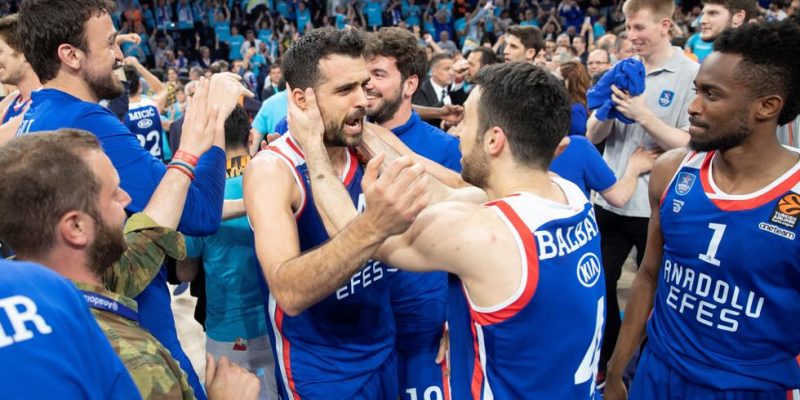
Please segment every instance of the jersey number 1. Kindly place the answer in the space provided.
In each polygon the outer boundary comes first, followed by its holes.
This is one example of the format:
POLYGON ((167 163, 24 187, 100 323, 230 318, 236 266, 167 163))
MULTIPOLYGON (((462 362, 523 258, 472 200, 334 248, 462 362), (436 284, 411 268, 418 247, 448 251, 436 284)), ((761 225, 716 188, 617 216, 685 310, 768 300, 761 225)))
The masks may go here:
POLYGON ((720 260, 715 258, 717 252, 726 227, 726 225, 722 224, 713 223, 709 223, 708 227, 713 230, 713 234, 707 250, 705 254, 699 254, 699 259, 706 262, 716 266, 720 266, 720 260))

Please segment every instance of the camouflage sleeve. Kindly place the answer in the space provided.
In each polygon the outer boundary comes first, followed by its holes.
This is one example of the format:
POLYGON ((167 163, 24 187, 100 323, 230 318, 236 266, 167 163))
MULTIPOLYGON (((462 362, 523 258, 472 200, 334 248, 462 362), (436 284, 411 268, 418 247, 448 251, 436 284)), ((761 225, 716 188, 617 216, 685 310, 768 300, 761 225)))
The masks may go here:
POLYGON ((192 389, 189 384, 185 373, 166 349, 157 342, 155 338, 149 337, 149 340, 132 342, 123 340, 111 341, 117 344, 119 354, 141 394, 143 399, 151 400, 194 399, 195 397, 192 389))
POLYGON ((136 213, 127 220, 124 230, 126 243, 128 247, 123 255, 104 276, 104 283, 107 289, 115 293, 132 298, 140 294, 158 273, 166 255, 181 260, 185 258, 186 252, 185 244, 183 235, 173 229, 161 227, 144 213, 136 213))

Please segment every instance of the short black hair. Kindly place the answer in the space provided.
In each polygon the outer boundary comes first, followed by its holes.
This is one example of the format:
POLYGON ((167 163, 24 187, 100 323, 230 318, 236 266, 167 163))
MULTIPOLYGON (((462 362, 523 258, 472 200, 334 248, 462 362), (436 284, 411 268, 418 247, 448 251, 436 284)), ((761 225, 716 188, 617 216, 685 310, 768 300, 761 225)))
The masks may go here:
POLYGON ((778 124, 783 125, 795 119, 800 111, 800 50, 800 26, 791 21, 782 21, 757 24, 746 24, 735 29, 729 28, 722 32, 714 44, 714 51, 722 53, 740 55, 742 59, 736 68, 737 80, 748 86, 753 97, 757 97, 776 94, 783 98, 784 104, 778 119, 778 124))
POLYGON ((250 120, 246 110, 241 105, 237 105, 226 119, 224 124, 225 134, 225 143, 226 149, 233 149, 242 147, 247 148, 249 139, 250 127, 250 120))
POLYGON ((544 40, 540 30, 538 27, 514 25, 514 26, 509 27, 507 33, 520 39, 520 41, 526 50, 529 49, 535 49, 537 55, 545 46, 544 40))
POLYGON ((415 36, 409 31, 403 28, 391 27, 385 27, 376 32, 369 34, 365 52, 367 56, 371 57, 376 56, 391 57, 395 59, 396 67, 400 72, 403 82, 411 76, 416 75, 421 82, 425 78, 427 71, 427 63, 425 51, 419 44, 415 36))
POLYGON ((448 53, 438 53, 433 55, 429 63, 430 68, 434 67, 438 63, 443 60, 453 60, 453 56, 448 53))
POLYGON ((310 87, 316 87, 320 82, 322 78, 319 71, 319 61, 327 56, 335 54, 355 58, 362 57, 365 49, 365 42, 362 34, 354 29, 337 30, 332 28, 323 28, 311 30, 294 43, 284 55, 282 68, 287 82, 291 87, 303 90, 310 87))
POLYGON ((123 65, 123 69, 126 79, 128 83, 128 91, 131 96, 137 94, 140 88, 140 76, 136 68, 131 65, 123 65))
POLYGON ((68 44, 87 52, 85 32, 86 23, 90 18, 113 12, 115 4, 107 0, 25 0, 20 4, 19 21, 19 34, 22 39, 22 52, 43 84, 55 78, 61 66, 61 61, 57 52, 58 47, 63 44, 68 44))
POLYGON ((478 104, 479 132, 484 132, 494 126, 500 127, 506 134, 512 154, 517 161, 542 170, 549 169, 555 150, 570 128, 571 111, 569 98, 564 85, 552 74, 541 68, 525 62, 510 62, 491 65, 481 69, 475 80, 480 86, 481 97, 478 104))
POLYGON ((491 49, 484 47, 477 47, 469 52, 467 56, 468 57, 473 53, 480 53, 481 57, 481 65, 482 67, 494 64, 498 62, 498 59, 496 55, 491 49))

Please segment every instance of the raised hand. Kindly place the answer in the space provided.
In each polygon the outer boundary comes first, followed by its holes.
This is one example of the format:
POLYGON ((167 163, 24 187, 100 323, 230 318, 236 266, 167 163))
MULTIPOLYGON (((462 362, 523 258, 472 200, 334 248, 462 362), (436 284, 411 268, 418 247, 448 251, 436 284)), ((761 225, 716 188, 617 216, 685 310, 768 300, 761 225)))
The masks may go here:
MULTIPOLYGON (((209 82, 206 78, 201 78, 197 85, 195 93, 188 101, 189 103, 185 114, 179 151, 180 150, 199 157, 206 152, 214 143, 216 128, 221 117, 218 106, 215 106, 208 110, 209 82)), ((221 119, 224 127, 224 118, 221 119)))
POLYGON ((425 169, 421 164, 417 164, 407 157, 401 157, 392 161, 382 174, 378 178, 378 171, 385 157, 382 152, 368 163, 362 182, 362 189, 366 198, 367 206, 364 216, 371 219, 373 226, 390 236, 402 233, 413 223, 417 216, 427 205, 430 201, 430 197, 427 193, 428 179, 425 175, 425 169))
MULTIPOLYGON (((303 149, 307 149, 310 146, 315 146, 322 145, 325 131, 324 122, 320 113, 313 88, 305 88, 304 94, 305 104, 304 110, 291 95, 289 101, 287 119, 289 130, 303 149)), ((291 88, 287 87, 287 91, 291 92, 291 88)))

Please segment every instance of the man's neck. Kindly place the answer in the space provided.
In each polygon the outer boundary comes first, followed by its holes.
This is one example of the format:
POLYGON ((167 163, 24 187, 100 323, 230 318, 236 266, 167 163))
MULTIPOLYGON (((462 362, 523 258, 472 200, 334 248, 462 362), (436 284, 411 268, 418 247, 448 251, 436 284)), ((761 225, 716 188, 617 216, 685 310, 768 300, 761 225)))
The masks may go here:
POLYGON ((648 73, 663 66, 665 64, 673 57, 675 49, 671 46, 670 42, 666 41, 657 46, 657 47, 648 57, 642 57, 642 59, 645 69, 648 73))
POLYGON ((47 267, 64 277, 73 281, 104 287, 102 280, 92 272, 86 264, 86 259, 83 253, 70 252, 70 254, 51 254, 45 257, 25 259, 24 261, 31 261, 47 267))
POLYGON ((445 84, 439 82, 434 78, 432 77, 431 79, 432 83, 433 83, 439 86, 440 87, 445 88, 449 85, 445 83, 445 84))
POLYGON ((754 133, 742 144, 734 148, 718 152, 714 158, 712 170, 715 184, 724 192, 728 194, 747 194, 755 192, 765 187, 780 177, 795 165, 800 157, 796 152, 791 151, 780 145, 775 135, 776 125, 772 125, 772 130, 767 129, 759 133, 754 133), (766 164, 765 160, 770 160, 766 164))
POLYGON ((60 90, 84 101, 92 103, 98 103, 100 99, 95 96, 86 83, 81 77, 75 75, 71 75, 66 72, 61 72, 57 77, 47 82, 43 87, 60 90))
POLYGON ((341 177, 346 166, 348 148, 344 147, 334 147, 326 146, 326 148, 329 158, 332 167, 337 176, 341 177))
POLYGON ((411 117, 412 113, 412 107, 410 98, 406 99, 403 99, 401 105, 395 113, 392 118, 380 124, 380 126, 390 130, 398 127, 403 125, 407 123, 411 117))
POLYGON ((16 85, 19 91, 21 98, 25 101, 29 99, 33 91, 38 90, 42 86, 38 78, 32 70, 28 70, 25 74, 22 80, 16 85))
POLYGON ((516 165, 513 161, 497 162, 494 170, 489 179, 487 188, 485 188, 489 199, 493 200, 501 198, 517 192, 526 192, 557 203, 566 204, 567 200, 563 190, 556 184, 552 182, 548 171, 516 165))

